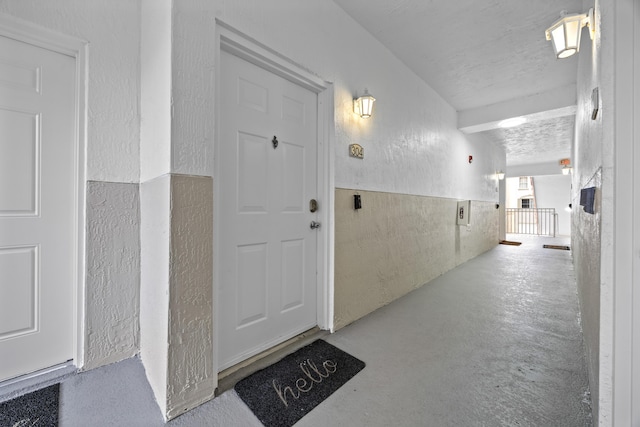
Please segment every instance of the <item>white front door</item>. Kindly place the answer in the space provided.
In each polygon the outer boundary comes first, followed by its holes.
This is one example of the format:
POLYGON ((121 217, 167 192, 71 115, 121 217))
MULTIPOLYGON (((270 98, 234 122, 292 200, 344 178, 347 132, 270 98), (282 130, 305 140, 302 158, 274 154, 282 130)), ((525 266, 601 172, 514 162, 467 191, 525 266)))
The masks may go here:
POLYGON ((218 249, 218 357, 220 370, 226 368, 315 326, 317 322, 317 230, 310 227, 311 222, 317 220, 317 214, 310 211, 310 199, 317 199, 317 95, 310 91, 229 53, 221 51, 220 155, 219 192, 215 202, 219 204, 218 249))
POLYGON ((65 362, 73 358, 73 302, 74 264, 75 120, 75 59, 58 53, 4 37, 0 38, 0 381, 65 362))

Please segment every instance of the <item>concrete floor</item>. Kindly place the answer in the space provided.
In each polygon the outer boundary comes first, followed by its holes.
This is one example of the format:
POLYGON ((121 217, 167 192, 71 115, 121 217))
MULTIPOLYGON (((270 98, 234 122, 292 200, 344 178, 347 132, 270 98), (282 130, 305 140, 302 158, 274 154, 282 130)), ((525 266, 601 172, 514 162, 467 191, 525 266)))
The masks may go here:
MULTIPOLYGON (((500 245, 389 305, 324 339, 366 362, 366 368, 301 420, 295 426, 580 426, 591 425, 588 386, 576 289, 570 251, 542 249, 542 244, 569 244, 568 239, 508 237, 523 242, 522 246, 500 245)), ((71 377, 62 383, 60 417, 60 426, 164 426, 139 360, 133 359, 71 377)), ((208 403, 170 422, 168 426, 262 426, 234 392, 230 390, 208 403)))

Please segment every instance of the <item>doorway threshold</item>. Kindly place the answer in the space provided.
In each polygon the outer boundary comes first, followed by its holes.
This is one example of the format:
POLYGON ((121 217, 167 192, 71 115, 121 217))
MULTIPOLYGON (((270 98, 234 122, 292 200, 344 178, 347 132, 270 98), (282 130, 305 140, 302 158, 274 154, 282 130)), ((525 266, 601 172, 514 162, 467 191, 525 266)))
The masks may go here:
POLYGON ((317 326, 277 345, 218 373, 218 387, 215 393, 216 397, 228 390, 234 387, 237 382, 260 370, 265 368, 303 347, 318 339, 331 333, 326 330, 322 330, 317 326))
POLYGON ((70 376, 76 373, 78 369, 71 361, 47 368, 0 382, 0 402, 3 402, 60 382, 70 376))

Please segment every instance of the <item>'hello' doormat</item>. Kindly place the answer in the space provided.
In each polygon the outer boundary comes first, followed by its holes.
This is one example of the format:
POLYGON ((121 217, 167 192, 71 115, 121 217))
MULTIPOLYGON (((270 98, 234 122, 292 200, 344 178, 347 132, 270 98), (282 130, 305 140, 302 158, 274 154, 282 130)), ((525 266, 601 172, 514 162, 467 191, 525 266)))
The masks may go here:
POLYGON ((58 425, 59 384, 55 384, 50 386, 16 398, 2 403, 0 403, 0 426, 8 426, 31 427, 41 426, 54 427, 58 425))
POLYGON ((322 340, 318 340, 282 359, 278 362, 238 382, 235 387, 236 392, 266 427, 290 427, 365 367, 365 363, 322 340))

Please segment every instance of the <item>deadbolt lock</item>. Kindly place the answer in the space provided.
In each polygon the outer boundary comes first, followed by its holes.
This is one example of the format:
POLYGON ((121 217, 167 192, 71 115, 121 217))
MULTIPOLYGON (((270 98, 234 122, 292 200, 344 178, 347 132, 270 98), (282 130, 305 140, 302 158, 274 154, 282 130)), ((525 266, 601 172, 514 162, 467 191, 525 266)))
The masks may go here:
POLYGON ((309 203, 309 210, 311 213, 315 213, 318 209, 318 203, 316 199, 311 199, 309 203))

